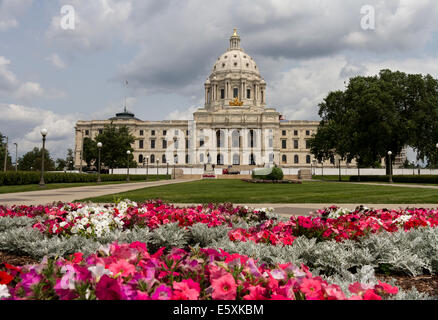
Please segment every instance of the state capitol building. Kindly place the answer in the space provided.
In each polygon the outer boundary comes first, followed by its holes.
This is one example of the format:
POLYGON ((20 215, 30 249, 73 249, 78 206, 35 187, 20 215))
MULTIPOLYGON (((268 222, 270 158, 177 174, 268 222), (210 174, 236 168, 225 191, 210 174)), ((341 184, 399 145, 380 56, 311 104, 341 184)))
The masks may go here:
MULTIPOLYGON (((83 138, 93 138, 103 131, 104 127, 112 122, 116 125, 126 125, 136 140, 133 148, 134 159, 141 167, 147 158, 149 163, 169 164, 181 167, 200 167, 209 162, 219 167, 232 165, 241 168, 249 168, 253 166, 263 166, 275 164, 284 167, 310 168, 315 158, 310 153, 308 141, 317 130, 319 122, 300 120, 284 120, 282 115, 274 109, 267 106, 266 84, 254 59, 242 49, 240 37, 234 29, 228 49, 216 60, 211 73, 205 83, 205 105, 193 114, 193 120, 145 121, 138 119, 131 113, 126 110, 107 120, 78 121, 76 125, 75 158, 75 166, 79 169, 82 158, 83 138)), ((334 165, 334 159, 327 159, 327 165, 334 165)), ((342 163, 343 167, 350 164, 342 163)))

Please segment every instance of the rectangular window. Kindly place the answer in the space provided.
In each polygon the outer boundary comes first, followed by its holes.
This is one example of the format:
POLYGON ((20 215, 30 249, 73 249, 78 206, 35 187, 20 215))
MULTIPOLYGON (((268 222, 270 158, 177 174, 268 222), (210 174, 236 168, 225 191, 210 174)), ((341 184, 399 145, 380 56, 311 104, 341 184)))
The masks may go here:
POLYGON ((140 136, 143 136, 144 134, 144 130, 140 130, 139 133, 140 136))
POLYGON ((162 140, 162 149, 167 149, 167 140, 162 140))
POLYGON ((282 133, 283 136, 286 136, 286 130, 283 130, 282 133))
POLYGON ((139 140, 139 149, 143 149, 144 147, 144 140, 139 140))
POLYGON ((167 130, 163 130, 163 136, 166 136, 167 134, 167 130))
POLYGON ((225 99, 225 90, 223 89, 221 89, 221 99, 225 99))
POLYGON ((189 149, 189 141, 190 140, 186 139, 186 149, 189 149))
POLYGON ((294 149, 298 149, 299 147, 299 141, 298 140, 294 140, 294 149))
POLYGON ((282 140, 282 148, 285 149, 287 148, 287 140, 282 140))
POLYGON ((179 141, 178 140, 174 140, 174 144, 175 150, 179 148, 179 141))
POLYGON ((247 89, 247 99, 251 99, 251 90, 249 89, 247 89))
POLYGON ((155 136, 155 130, 151 130, 151 135, 154 136, 155 136))
POLYGON ((176 137, 179 133, 179 131, 177 130, 175 130, 175 133, 174 133, 176 137))
POLYGON ((310 149, 310 144, 309 140, 306 140, 306 149, 310 149))
POLYGON ((155 149, 155 140, 151 140, 151 149, 155 149))
POLYGON ((269 140, 269 148, 273 148, 273 140, 271 137, 269 140))
POLYGON ((310 135, 310 131, 308 130, 306 130, 306 136, 309 136, 310 135))
POLYGON ((298 130, 294 130, 294 136, 298 136, 298 130))
POLYGON ((202 138, 200 141, 200 147, 203 147, 204 145, 204 141, 202 138))
POLYGON ((238 88, 234 88, 233 91, 233 98, 238 98, 238 90, 239 92, 238 88))
POLYGON ((89 136, 87 135, 89 135, 89 130, 85 130, 85 135, 89 136))

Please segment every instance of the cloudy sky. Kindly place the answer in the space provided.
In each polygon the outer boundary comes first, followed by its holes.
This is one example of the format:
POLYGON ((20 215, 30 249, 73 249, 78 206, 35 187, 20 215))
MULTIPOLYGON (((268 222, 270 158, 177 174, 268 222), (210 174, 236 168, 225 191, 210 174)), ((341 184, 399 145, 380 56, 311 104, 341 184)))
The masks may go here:
POLYGON ((74 148, 74 125, 77 120, 106 119, 121 110, 126 96, 128 109, 144 120, 189 119, 192 112, 203 105, 203 84, 218 56, 226 51, 233 28, 237 28, 242 40, 242 46, 256 61, 268 85, 267 97, 269 106, 277 108, 290 120, 319 120, 317 104, 332 90, 343 89, 345 80, 356 75, 372 75, 385 68, 413 73, 431 74, 438 79, 438 1, 432 0, 203 0, 0 0, 0 132, 9 136, 10 143, 18 142, 20 155, 41 144, 39 130, 43 127, 49 128, 48 147, 54 157, 65 157, 67 148, 74 148), (65 28, 66 14, 62 9, 67 4, 75 9, 74 29, 65 28), (375 28, 362 28, 363 22, 372 22, 363 7, 375 9, 375 28), (122 85, 126 79, 130 83, 127 89, 122 85))

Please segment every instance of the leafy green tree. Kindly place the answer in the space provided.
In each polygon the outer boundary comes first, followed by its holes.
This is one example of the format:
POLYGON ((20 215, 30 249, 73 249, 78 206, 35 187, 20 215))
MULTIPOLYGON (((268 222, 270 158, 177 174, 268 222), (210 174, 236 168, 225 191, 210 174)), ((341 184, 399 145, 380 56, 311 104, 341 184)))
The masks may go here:
POLYGON ((84 139, 83 148, 83 160, 87 163, 87 167, 90 168, 92 165, 97 159, 98 155, 98 151, 97 142, 88 137, 84 139))
POLYGON ((67 152, 66 162, 68 170, 74 170, 74 153, 72 149, 68 149, 67 152))
POLYGON ((64 171, 67 167, 67 161, 65 159, 59 158, 58 158, 55 163, 56 163, 56 168, 54 168, 58 171, 64 171))
POLYGON ((407 144, 413 147, 419 152, 420 157, 424 156, 429 158, 433 157, 433 147, 438 140, 438 82, 430 76, 412 75, 397 71, 383 70, 378 75, 371 77, 364 77, 360 76, 352 78, 344 91, 331 92, 319 106, 319 113, 322 119, 317 134, 310 140, 311 152, 319 159, 324 158, 334 153, 339 154, 343 159, 351 160, 360 156, 360 166, 376 166, 383 157, 388 162, 387 152, 392 150, 394 159, 407 144), (433 115, 428 118, 429 113, 433 115))
MULTIPOLYGON (((132 144, 135 142, 135 138, 129 131, 128 127, 125 125, 118 127, 112 123, 105 126, 103 132, 95 137, 93 144, 96 148, 96 149, 93 161, 97 160, 97 143, 100 142, 103 144, 101 152, 101 160, 102 166, 112 169, 120 167, 127 168, 128 160, 127 150, 133 152, 132 144)), ((130 167, 136 167, 137 165, 133 157, 133 153, 129 157, 130 167)))
MULTIPOLYGON (((19 159, 18 169, 24 171, 29 171, 34 170, 41 171, 42 155, 42 149, 35 147, 32 151, 28 152, 19 159)), ((45 148, 45 154, 44 169, 47 171, 51 171, 55 170, 55 162, 51 159, 49 151, 45 148)))

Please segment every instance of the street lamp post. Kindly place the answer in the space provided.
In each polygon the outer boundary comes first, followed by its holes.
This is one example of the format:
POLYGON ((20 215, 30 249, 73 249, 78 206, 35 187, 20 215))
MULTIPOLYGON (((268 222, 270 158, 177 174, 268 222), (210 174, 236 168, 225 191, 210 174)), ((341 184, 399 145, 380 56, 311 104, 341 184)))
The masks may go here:
POLYGON ((157 170, 157 175, 156 180, 159 181, 159 160, 156 160, 157 170))
POLYGON ((358 182, 360 182, 360 168, 359 163, 360 157, 358 154, 357 158, 357 162, 358 176, 358 182))
POLYGON ((392 176, 392 151, 388 151, 389 161, 389 183, 393 183, 392 176))
POLYGON ((101 183, 101 149, 103 145, 101 142, 99 142, 97 143, 98 151, 98 178, 97 183, 101 183))
POLYGON ((131 152, 129 149, 127 152, 127 182, 131 181, 130 180, 129 175, 129 165, 131 152))
POLYGON ((4 166, 4 172, 8 171, 7 170, 7 166, 8 150, 8 137, 6 137, 5 150, 4 166))
POLYGON ((321 160, 322 170, 322 181, 324 181, 324 170, 323 172, 324 168, 324 159, 321 160))
POLYGON ((166 179, 168 179, 169 173, 169 163, 170 162, 166 161, 167 168, 166 179))
POLYGON ((148 170, 149 158, 147 155, 146 160, 146 183, 148 179, 148 170))
POLYGON ((341 175, 341 158, 339 155, 337 158, 339 170, 339 182, 343 181, 342 180, 341 175))
POLYGON ((176 164, 174 161, 174 167, 173 171, 174 181, 176 178, 176 164))
POLYGON ((40 133, 41 133, 43 142, 42 151, 42 156, 41 173, 41 177, 39 185, 41 188, 45 187, 44 174, 44 168, 45 150, 45 145, 46 137, 48 133, 48 130, 46 129, 42 129, 40 133))
POLYGON ((15 170, 17 173, 18 169, 18 144, 16 143, 13 144, 16 146, 16 153, 15 166, 15 170))

